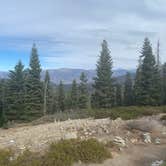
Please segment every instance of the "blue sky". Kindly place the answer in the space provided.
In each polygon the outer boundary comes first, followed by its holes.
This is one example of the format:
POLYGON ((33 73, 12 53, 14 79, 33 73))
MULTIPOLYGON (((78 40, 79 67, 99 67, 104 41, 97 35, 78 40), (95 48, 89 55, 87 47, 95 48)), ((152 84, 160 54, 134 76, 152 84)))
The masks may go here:
POLYGON ((119 68, 132 69, 136 67, 143 40, 146 36, 150 38, 154 49, 154 53, 156 53, 156 44, 158 39, 160 39, 161 47, 161 58, 163 62, 166 61, 166 0, 125 0, 124 4, 122 0, 69 0, 30 0, 26 1, 22 0, 6 0, 1 2, 0 11, 0 70, 11 70, 20 58, 22 60, 26 67, 28 66, 30 53, 33 42, 36 43, 40 57, 41 63, 43 68, 80 68, 91 69, 95 68, 96 61, 100 51, 100 44, 104 38, 108 41, 111 52, 114 62, 114 68, 119 68))

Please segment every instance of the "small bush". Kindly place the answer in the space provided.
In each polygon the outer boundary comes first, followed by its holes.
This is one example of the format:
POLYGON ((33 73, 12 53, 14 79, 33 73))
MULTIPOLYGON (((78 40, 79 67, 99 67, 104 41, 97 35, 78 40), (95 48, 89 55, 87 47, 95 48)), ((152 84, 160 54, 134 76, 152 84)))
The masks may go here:
POLYGON ((0 150, 0 166, 10 166, 11 158, 13 157, 13 153, 9 150, 0 150))
POLYGON ((90 140, 79 141, 81 140, 63 140, 57 143, 52 144, 46 156, 45 155, 45 160, 44 165, 49 166, 55 165, 56 166, 70 166, 75 162, 81 161, 84 163, 99 163, 110 157, 110 153, 109 152, 101 142, 100 144, 97 140, 93 139, 88 139, 90 140))
POLYGON ((94 139, 91 139, 87 140, 80 142, 79 148, 78 150, 80 162, 81 160, 84 163, 100 163, 104 161, 106 159, 111 157, 110 153, 109 152, 105 147, 104 144, 98 142, 98 141, 94 139))
POLYGON ((160 166, 166 166, 166 161, 164 161, 164 163, 160 166))
POLYGON ((51 144, 50 148, 48 152, 45 156, 44 163, 47 166, 54 166, 52 165, 59 166, 71 166, 74 162, 78 161, 77 150, 76 145, 77 147, 76 142, 76 140, 64 140, 60 141, 61 142, 51 144))
POLYGON ((26 150, 20 155, 12 162, 11 166, 40 166, 42 165, 42 161, 40 155, 37 153, 30 152, 29 150, 26 150))

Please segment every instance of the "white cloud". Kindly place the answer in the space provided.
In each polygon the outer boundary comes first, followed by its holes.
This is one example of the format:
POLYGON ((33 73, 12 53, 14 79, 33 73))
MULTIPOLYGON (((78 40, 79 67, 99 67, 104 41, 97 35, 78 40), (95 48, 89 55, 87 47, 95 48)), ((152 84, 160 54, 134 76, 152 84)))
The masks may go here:
POLYGON ((121 0, 104 0, 106 1, 98 0, 88 0, 84 1, 80 0, 31 0, 27 1, 17 0, 7 0, 1 3, 0 12, 0 48, 9 47, 16 50, 24 50, 28 51, 34 41, 37 43, 43 61, 49 68, 56 64, 60 67, 77 67, 94 68, 99 53, 101 40, 105 39, 108 40, 111 51, 114 61, 114 67, 127 68, 133 68, 137 65, 137 61, 144 36, 147 36, 151 39, 155 49, 156 41, 160 38, 162 47, 161 52, 162 60, 166 61, 166 45, 164 41, 166 37, 165 26, 166 28, 166 2, 163 0, 144 0, 140 1, 136 0, 127 0, 123 4, 121 0))

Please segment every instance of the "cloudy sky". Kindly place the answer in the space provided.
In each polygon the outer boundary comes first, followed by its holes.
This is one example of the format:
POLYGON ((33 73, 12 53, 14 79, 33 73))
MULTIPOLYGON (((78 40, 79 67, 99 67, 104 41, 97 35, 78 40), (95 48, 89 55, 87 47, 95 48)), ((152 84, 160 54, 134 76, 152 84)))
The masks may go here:
POLYGON ((156 44, 158 39, 160 39, 161 47, 161 57, 162 61, 166 61, 166 0, 100 0, 21 0, 0 0, 0 58, 0 70, 5 70, 12 69, 20 58, 26 66, 28 66, 30 53, 33 42, 36 43, 40 57, 41 63, 43 68, 80 68, 91 69, 95 68, 96 61, 98 57, 102 40, 105 39, 108 41, 114 63, 114 68, 119 68, 132 69, 136 67, 139 54, 143 41, 146 36, 150 38, 154 49, 154 53, 156 53, 156 44))

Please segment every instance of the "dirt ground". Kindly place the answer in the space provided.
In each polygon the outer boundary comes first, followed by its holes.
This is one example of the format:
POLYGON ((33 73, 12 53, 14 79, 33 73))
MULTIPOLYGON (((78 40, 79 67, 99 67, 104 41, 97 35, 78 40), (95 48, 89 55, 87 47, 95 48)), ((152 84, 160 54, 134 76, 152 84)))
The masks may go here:
MULTIPOLYGON (((115 120, 105 119, 96 119, 69 120, 62 122, 56 122, 44 124, 36 125, 37 126, 31 125, 23 126, 7 129, 9 130, 0 129, 0 149, 5 148, 10 148, 14 149, 18 153, 28 148, 29 150, 42 152, 47 148, 50 143, 62 139, 81 138, 79 139, 95 138, 103 142, 113 141, 117 136, 122 138, 125 143, 125 147, 119 147, 118 151, 112 151, 113 158, 106 161, 102 164, 93 164, 89 166, 150 166, 153 161, 158 160, 162 160, 166 159, 166 126, 163 125, 160 120, 160 116, 150 117, 142 118, 138 120, 124 121, 120 119, 115 120), (149 132, 150 135, 153 142, 146 144, 142 137, 143 134, 149 132), (133 125, 133 121, 135 129, 132 129, 127 127, 129 123, 133 125), (160 143, 156 145, 155 141, 156 137, 160 139, 160 143), (137 126, 135 126, 135 121, 136 123, 137 126)), ((74 166, 86 166, 81 164, 77 164, 74 166)))

